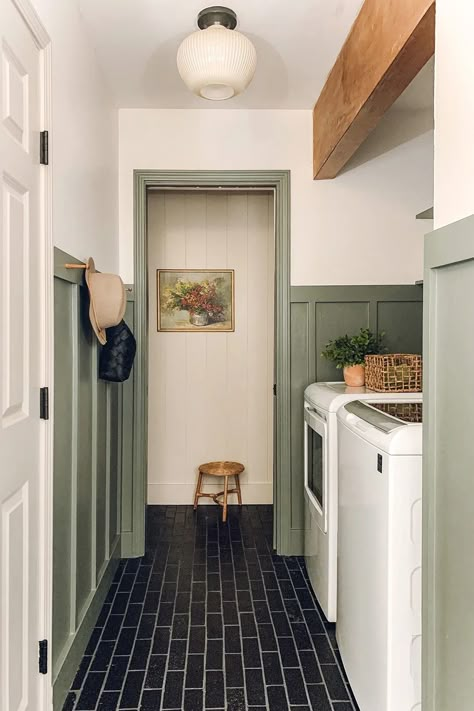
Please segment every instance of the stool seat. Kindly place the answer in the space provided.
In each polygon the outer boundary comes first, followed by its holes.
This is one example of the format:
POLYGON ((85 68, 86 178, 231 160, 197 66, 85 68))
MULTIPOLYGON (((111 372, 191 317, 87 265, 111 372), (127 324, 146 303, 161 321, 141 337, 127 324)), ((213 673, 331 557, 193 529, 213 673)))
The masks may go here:
POLYGON ((243 464, 237 462, 225 461, 218 461, 216 462, 210 462, 200 465, 194 501, 194 509, 196 510, 199 498, 204 497, 211 498, 216 503, 223 507, 223 514, 222 519, 224 523, 227 519, 228 494, 233 493, 237 494, 239 506, 242 505, 241 493, 239 475, 243 472, 245 468, 243 464), (202 480, 204 475, 219 477, 224 477, 224 490, 216 494, 206 493, 202 491, 202 480), (235 488, 231 489, 228 488, 228 481, 230 476, 234 476, 235 488), (219 500, 222 495, 224 500, 219 500))
POLYGON ((202 474, 213 476, 227 476, 231 475, 234 476, 244 472, 244 467, 241 463, 229 461, 218 461, 216 462, 211 462, 200 465, 199 470, 202 474))

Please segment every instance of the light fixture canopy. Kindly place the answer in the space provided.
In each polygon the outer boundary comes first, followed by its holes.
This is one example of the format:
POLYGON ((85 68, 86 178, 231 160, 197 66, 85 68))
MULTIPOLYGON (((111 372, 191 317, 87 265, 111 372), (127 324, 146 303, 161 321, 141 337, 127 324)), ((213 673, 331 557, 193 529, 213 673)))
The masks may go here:
POLYGON ((180 75, 187 87, 197 95, 209 100, 220 101, 231 98, 244 91, 252 79, 256 68, 256 50, 250 40, 244 35, 236 31, 237 19, 235 12, 223 6, 212 6, 199 12, 197 22, 200 29, 187 37, 180 45, 177 55, 177 64, 180 75))

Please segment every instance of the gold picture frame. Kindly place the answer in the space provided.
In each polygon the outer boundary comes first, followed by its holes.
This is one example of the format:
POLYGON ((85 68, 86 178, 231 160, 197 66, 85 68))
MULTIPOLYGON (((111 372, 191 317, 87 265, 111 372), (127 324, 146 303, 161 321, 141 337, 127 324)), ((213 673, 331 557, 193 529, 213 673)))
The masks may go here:
POLYGON ((195 332, 218 333, 235 331, 235 272, 231 269, 157 269, 157 332, 195 332))

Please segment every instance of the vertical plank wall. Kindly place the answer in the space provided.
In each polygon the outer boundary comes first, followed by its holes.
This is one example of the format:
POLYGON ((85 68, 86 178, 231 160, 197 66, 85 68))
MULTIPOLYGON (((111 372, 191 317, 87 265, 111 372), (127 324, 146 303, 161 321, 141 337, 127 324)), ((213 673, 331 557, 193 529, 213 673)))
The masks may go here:
MULTIPOLYGON (((209 460, 230 459, 244 462, 247 472, 242 476, 243 496, 245 503, 272 502, 273 436, 273 411, 274 233, 273 195, 265 193, 198 192, 153 192, 148 197, 149 342, 148 503, 183 504, 192 503, 198 464, 209 460), (158 333, 156 325, 156 272, 158 268, 235 269, 235 333, 158 333)), ((220 489, 210 482, 207 491, 220 489)))
POLYGON ((368 327, 375 332, 386 332, 385 343, 390 352, 422 353, 422 328, 423 292, 421 287, 408 285, 388 286, 296 286, 291 288, 290 322, 291 334, 291 498, 289 504, 289 513, 291 524, 292 554, 303 553, 304 518, 303 437, 303 395, 305 387, 312 382, 342 380, 342 373, 320 355, 328 341, 346 333, 355 333, 362 327, 368 327))
POLYGON ((63 265, 77 260, 59 250, 55 250, 54 308, 55 312, 54 462, 53 549, 53 621, 52 656, 55 711, 60 708, 83 653, 120 556, 121 506, 121 472, 122 386, 98 380, 98 343, 89 325, 87 289, 82 284, 83 272, 79 270, 66 270, 63 265))

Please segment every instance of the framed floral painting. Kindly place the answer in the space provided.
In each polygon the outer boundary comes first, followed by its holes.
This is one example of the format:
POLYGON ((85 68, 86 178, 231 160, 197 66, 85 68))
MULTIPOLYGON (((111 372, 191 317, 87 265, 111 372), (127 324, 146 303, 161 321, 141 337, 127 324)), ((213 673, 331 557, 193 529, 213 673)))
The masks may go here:
POLYGON ((169 270, 157 269, 157 331, 179 332, 230 332, 235 330, 234 315, 234 270, 169 270))

